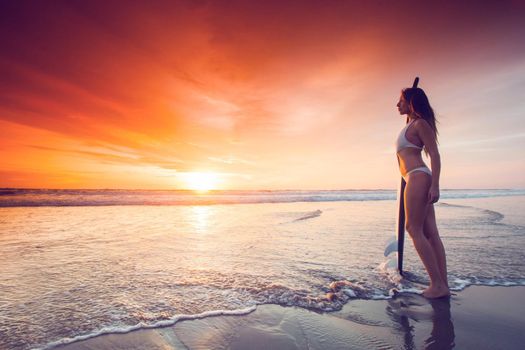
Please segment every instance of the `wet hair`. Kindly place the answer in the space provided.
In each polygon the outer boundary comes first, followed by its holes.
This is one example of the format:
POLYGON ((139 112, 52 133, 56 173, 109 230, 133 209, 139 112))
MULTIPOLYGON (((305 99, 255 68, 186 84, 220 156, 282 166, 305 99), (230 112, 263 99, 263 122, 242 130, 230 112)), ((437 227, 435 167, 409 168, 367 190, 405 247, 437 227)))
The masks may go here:
MULTIPOLYGON (((437 122, 434 112, 424 91, 421 88, 415 87, 403 89, 401 93, 404 99, 408 102, 410 109, 411 113, 412 113, 428 122, 428 123, 434 132, 435 138, 437 143, 437 137, 438 133, 436 124, 437 122)), ((428 156, 427 150, 425 148, 425 152, 428 156)))

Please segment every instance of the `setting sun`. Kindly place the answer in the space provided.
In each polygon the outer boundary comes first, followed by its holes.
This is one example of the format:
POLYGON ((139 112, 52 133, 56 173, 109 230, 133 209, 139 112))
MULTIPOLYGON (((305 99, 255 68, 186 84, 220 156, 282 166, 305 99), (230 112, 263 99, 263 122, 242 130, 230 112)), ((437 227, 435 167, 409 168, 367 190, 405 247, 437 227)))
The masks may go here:
POLYGON ((189 172, 184 174, 183 175, 183 180, 185 184, 186 189, 188 189, 203 192, 211 190, 216 189, 219 181, 219 177, 216 173, 208 172, 189 172))

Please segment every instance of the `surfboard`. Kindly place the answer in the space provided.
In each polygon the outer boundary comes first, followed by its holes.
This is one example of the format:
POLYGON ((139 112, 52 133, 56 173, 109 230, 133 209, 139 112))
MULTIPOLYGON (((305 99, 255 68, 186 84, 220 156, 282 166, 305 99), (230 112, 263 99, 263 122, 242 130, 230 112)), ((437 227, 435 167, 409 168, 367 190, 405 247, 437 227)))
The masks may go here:
MULTIPOLYGON (((396 231, 397 241, 397 263, 398 271, 401 276, 403 275, 403 257, 404 249, 405 227, 405 210, 404 195, 406 183, 402 176, 397 196, 398 202, 397 229, 396 231)), ((384 255, 387 256, 396 250, 395 244, 396 240, 392 240, 387 242, 384 255)), ((419 77, 415 77, 412 88, 417 88, 419 80, 419 77)), ((400 161, 398 156, 398 162, 400 161)), ((408 117, 407 122, 408 124, 408 117)))
MULTIPOLYGON (((384 256, 387 257, 392 253, 395 252, 397 252, 398 246, 398 244, 397 237, 393 236, 386 241, 385 246, 384 256)), ((397 267, 397 260, 394 267, 394 268, 397 267)))
POLYGON ((403 255, 404 249, 405 227, 405 218, 404 197, 404 193, 406 184, 405 180, 401 177, 401 182, 398 191, 398 206, 397 229, 396 235, 397 237, 397 246, 398 268, 399 274, 403 276, 403 255))

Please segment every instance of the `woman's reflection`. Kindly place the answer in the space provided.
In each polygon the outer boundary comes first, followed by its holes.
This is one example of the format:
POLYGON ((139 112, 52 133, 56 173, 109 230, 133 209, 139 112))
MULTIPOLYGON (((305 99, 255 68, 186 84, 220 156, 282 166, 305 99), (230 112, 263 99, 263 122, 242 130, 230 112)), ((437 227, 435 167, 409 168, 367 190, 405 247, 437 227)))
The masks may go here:
POLYGON ((415 345, 414 333, 415 327, 410 324, 410 320, 418 322, 427 321, 432 321, 432 329, 428 338, 424 341, 423 348, 429 350, 447 350, 455 347, 454 338, 455 340, 454 328, 451 316, 451 298, 444 298, 428 300, 420 295, 412 293, 397 293, 393 298, 388 301, 388 305, 386 310, 391 319, 398 325, 397 330, 404 335, 404 346, 405 350, 414 350, 420 348, 415 345))

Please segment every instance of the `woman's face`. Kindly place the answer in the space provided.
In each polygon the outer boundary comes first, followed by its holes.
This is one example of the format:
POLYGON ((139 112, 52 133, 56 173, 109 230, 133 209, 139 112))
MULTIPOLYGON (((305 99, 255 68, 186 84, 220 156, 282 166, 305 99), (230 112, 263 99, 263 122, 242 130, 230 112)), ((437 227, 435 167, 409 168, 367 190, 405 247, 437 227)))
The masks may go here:
POLYGON ((405 99, 403 95, 401 95, 398 103, 397 104, 398 110, 401 115, 405 115, 409 113, 410 112, 410 108, 409 104, 405 99))

